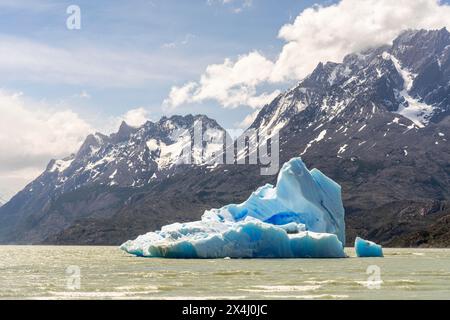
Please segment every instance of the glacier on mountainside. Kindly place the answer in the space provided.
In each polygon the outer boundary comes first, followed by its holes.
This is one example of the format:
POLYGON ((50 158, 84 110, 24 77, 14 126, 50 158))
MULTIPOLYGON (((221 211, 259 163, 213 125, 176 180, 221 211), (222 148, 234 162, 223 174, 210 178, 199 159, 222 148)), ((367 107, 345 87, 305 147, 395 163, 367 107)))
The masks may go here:
POLYGON ((163 227, 160 231, 148 233, 121 245, 121 249, 133 255, 147 257, 182 258, 339 258, 347 257, 344 252, 345 234, 344 210, 341 197, 341 187, 317 169, 309 171, 300 158, 294 158, 284 165, 279 174, 276 188, 269 184, 260 188, 250 196, 248 200, 241 204, 231 204, 219 209, 207 210, 200 221, 187 223, 177 223, 163 227))
POLYGON ((362 258, 367 257, 383 257, 383 251, 381 245, 379 245, 373 242, 366 240, 362 239, 358 236, 355 240, 355 248, 357 256, 362 258))

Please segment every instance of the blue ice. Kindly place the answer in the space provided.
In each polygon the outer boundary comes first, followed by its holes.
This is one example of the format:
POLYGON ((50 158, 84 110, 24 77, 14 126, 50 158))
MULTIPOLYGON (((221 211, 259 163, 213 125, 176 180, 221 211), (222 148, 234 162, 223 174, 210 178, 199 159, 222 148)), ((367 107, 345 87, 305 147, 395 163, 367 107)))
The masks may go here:
POLYGON ((316 169, 309 171, 300 158, 294 158, 285 164, 280 171, 276 187, 269 184, 258 189, 244 203, 228 205, 219 209, 206 210, 200 221, 174 224, 163 227, 160 231, 151 232, 123 244, 121 248, 131 254, 148 257, 181 258, 337 258, 347 257, 344 252, 345 234, 344 210, 341 198, 341 187, 316 169))
POLYGON ((383 253, 382 246, 370 241, 362 239, 358 237, 357 237, 355 241, 355 247, 356 253, 358 257, 383 257, 383 253))

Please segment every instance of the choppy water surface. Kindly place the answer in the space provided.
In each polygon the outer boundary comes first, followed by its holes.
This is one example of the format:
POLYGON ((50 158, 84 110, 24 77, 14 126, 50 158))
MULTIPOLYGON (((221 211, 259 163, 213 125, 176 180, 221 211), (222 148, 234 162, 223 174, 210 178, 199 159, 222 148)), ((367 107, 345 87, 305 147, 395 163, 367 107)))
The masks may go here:
POLYGON ((304 259, 284 260, 170 260, 139 258, 128 255, 114 247, 56 247, 0 246, 0 299, 212 299, 450 299, 450 250, 436 249, 385 249, 385 258, 369 259, 354 258, 354 252, 349 248, 347 252, 351 258, 334 260, 323 259, 317 260, 304 259))

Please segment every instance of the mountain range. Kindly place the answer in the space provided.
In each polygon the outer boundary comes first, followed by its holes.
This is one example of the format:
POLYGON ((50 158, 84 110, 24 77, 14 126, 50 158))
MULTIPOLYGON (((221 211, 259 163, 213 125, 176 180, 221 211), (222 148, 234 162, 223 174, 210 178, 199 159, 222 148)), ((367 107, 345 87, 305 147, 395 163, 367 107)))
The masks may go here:
MULTIPOLYGON (((317 168, 342 185, 343 198, 346 211, 348 243, 352 242, 357 234, 388 246, 450 246, 450 80, 450 32, 443 30, 411 30, 403 33, 391 44, 348 55, 339 63, 320 63, 309 76, 262 108, 250 128, 269 138, 278 131, 280 139, 280 163, 300 155, 308 166, 317 168)), ((216 121, 204 115, 163 117, 159 122, 148 122, 138 129, 123 123, 117 133, 107 136, 100 134, 89 135, 77 153, 64 159, 50 161, 45 171, 0 209, 0 243, 87 244, 117 244, 172 222, 197 220, 205 209, 242 201, 247 198, 252 190, 265 183, 274 183, 275 176, 260 175, 260 165, 209 164, 204 161, 222 154, 228 146, 217 142, 228 134, 216 121), (202 145, 192 148, 191 142, 199 122, 204 133, 202 145)))

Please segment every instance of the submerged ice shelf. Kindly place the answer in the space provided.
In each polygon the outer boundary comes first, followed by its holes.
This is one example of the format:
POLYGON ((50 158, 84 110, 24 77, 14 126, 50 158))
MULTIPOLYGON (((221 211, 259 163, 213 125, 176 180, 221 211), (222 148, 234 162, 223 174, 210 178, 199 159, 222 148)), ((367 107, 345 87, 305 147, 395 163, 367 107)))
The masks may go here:
POLYGON ((147 257, 183 258, 310 258, 341 258, 346 257, 344 252, 345 234, 344 210, 341 197, 341 189, 339 185, 316 169, 309 171, 300 158, 294 158, 284 165, 279 174, 276 188, 269 184, 258 189, 242 204, 232 204, 219 209, 207 210, 200 221, 187 223, 177 223, 163 227, 160 231, 147 233, 132 241, 127 241, 120 248, 131 254, 147 257))

